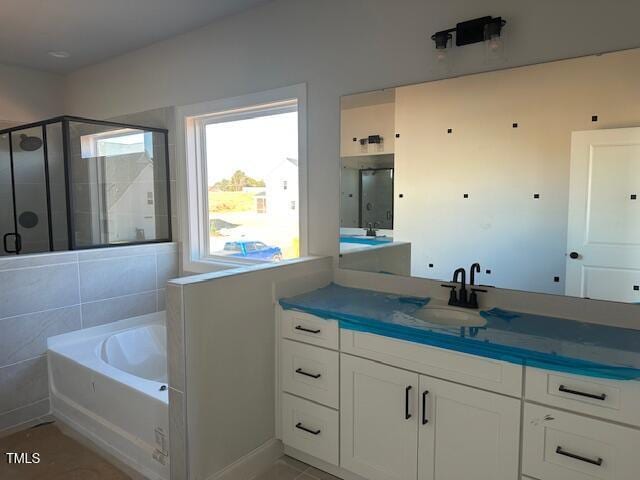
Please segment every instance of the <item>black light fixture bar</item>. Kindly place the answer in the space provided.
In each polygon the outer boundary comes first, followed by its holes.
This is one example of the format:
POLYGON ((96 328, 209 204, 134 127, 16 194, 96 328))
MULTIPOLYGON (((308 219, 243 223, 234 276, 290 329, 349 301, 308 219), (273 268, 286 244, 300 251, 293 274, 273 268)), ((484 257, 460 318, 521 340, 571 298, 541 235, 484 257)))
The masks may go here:
POLYGON ((507 22, 500 17, 486 16, 458 23, 455 28, 446 29, 435 33, 430 37, 435 43, 436 49, 442 49, 447 48, 449 40, 453 39, 451 34, 455 33, 456 39, 456 46, 462 46, 481 42, 500 35, 502 29, 507 22))

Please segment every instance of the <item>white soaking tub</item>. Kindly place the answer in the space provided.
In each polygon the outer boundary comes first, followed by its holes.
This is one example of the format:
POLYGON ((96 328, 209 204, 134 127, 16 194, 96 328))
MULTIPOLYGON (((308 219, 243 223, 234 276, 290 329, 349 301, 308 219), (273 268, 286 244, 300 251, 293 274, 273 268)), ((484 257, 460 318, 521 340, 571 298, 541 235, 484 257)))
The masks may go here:
POLYGON ((166 346, 165 311, 48 338, 49 383, 53 414, 70 427, 92 440, 107 452, 148 478, 156 480, 169 480, 168 400, 166 346))

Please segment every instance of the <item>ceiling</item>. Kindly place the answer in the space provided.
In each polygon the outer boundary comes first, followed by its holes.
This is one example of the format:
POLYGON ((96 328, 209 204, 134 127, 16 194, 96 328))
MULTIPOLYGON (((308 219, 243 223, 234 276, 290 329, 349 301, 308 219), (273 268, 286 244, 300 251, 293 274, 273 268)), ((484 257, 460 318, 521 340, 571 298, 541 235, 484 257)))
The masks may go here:
POLYGON ((53 72, 66 73, 145 46, 164 39, 204 26, 218 18, 252 8, 270 0, 1 0, 0 5, 0 63, 11 64, 53 72), (65 51, 70 53, 70 58, 55 58, 49 55, 49 51, 65 51))

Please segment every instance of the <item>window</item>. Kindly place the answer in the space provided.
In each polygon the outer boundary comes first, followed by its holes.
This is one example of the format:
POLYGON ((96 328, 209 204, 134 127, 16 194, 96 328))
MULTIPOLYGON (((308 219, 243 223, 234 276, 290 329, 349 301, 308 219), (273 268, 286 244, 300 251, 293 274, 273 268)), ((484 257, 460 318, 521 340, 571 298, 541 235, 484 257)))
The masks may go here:
POLYGON ((208 268, 198 263, 252 263, 280 261, 299 257, 306 244, 301 213, 296 207, 301 200, 301 187, 306 165, 305 139, 299 136, 304 133, 304 88, 299 86, 206 105, 184 107, 186 156, 187 160, 187 206, 189 247, 185 259, 186 269, 205 272, 208 268), (203 112, 196 115, 188 115, 189 111, 203 112))
POLYGON ((110 157, 138 153, 148 153, 153 154, 153 140, 151 132, 143 132, 137 129, 125 128, 100 133, 96 133, 80 136, 81 150, 81 157, 85 159, 97 157, 110 157))

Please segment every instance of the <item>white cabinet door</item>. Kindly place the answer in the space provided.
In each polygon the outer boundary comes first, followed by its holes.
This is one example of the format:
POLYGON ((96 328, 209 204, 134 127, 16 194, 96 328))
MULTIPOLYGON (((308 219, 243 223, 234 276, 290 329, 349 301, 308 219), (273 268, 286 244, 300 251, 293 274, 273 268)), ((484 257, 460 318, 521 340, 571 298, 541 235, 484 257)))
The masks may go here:
POLYGON ((567 295, 625 302, 640 302, 640 215, 640 128, 615 129, 573 132, 571 156, 566 291, 567 295))
POLYGON ((417 460, 418 374, 382 365, 368 360, 341 354, 341 415, 340 419, 341 441, 341 467, 370 480, 417 480, 417 460))
POLYGON ((514 480, 518 478, 519 441, 521 401, 515 399, 424 376, 420 376, 419 445, 418 471, 420 480, 440 480, 463 479, 486 480, 514 480))

